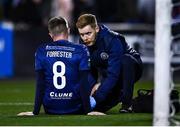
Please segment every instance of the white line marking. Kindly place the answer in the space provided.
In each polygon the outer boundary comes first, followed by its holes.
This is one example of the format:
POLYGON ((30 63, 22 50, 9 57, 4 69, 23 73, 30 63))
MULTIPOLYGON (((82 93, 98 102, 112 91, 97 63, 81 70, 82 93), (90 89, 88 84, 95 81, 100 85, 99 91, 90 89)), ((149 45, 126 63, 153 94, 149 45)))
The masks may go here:
POLYGON ((15 106, 28 105, 33 105, 35 103, 25 102, 13 102, 15 103, 11 102, 0 102, 0 106, 15 106))

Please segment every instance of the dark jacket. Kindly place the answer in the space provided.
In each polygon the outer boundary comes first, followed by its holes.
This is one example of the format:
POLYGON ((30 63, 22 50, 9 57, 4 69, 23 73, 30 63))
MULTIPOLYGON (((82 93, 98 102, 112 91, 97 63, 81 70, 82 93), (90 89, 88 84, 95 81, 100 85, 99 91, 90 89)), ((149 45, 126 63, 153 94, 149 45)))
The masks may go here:
MULTIPOLYGON (((131 55, 138 59, 140 59, 140 55, 126 43, 125 38, 121 35, 120 34, 110 30, 104 25, 99 25, 100 29, 99 33, 97 35, 95 44, 93 46, 89 46, 88 48, 90 53, 91 65, 91 71, 95 79, 97 80, 98 73, 96 72, 100 72, 101 78, 101 85, 98 90, 93 96, 94 96, 97 103, 101 103, 100 102, 105 100, 106 96, 112 91, 113 87, 117 84, 120 77, 121 65, 123 58, 124 55, 127 54, 131 55)), ((80 43, 83 43, 82 39, 81 41, 80 39, 80 43)))

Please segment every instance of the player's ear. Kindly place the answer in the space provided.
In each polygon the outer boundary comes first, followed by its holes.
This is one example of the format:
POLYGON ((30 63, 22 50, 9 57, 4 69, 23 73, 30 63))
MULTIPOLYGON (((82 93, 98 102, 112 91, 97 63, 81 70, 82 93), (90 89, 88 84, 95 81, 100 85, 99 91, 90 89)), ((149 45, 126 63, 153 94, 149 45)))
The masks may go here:
POLYGON ((53 36, 50 32, 49 35, 52 39, 53 37, 53 36))
POLYGON ((97 32, 99 32, 99 27, 100 26, 96 25, 95 30, 97 32))
POLYGON ((68 35, 70 35, 70 28, 68 28, 68 35))

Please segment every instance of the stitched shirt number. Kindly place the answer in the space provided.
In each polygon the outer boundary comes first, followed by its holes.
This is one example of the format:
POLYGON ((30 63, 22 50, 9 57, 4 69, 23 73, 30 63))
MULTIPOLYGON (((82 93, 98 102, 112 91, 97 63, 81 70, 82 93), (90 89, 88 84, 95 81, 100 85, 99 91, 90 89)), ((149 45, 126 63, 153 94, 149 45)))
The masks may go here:
POLYGON ((53 75, 54 73, 53 78, 53 83, 55 87, 55 88, 59 89, 63 89, 65 87, 66 83, 66 77, 64 76, 65 72, 65 68, 66 68, 65 64, 61 61, 58 61, 54 63, 53 66, 53 75), (59 72, 58 73, 57 69, 59 65, 61 67, 61 71, 59 72), (61 84, 58 84, 58 78, 61 78, 61 84))

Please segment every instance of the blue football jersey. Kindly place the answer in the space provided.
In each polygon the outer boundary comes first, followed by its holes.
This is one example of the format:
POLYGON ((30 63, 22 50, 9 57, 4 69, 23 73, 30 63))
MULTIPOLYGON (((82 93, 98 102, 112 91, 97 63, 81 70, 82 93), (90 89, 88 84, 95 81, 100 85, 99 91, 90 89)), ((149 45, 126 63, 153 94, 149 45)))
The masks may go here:
POLYGON ((90 69, 89 64, 89 54, 87 49, 86 46, 69 42, 65 40, 60 40, 62 41, 59 41, 48 43, 43 44, 40 46, 38 48, 35 55, 35 70, 43 70, 45 75, 45 93, 43 99, 43 105, 46 112, 56 114, 66 114, 76 112, 82 109, 82 101, 80 95, 79 71, 84 70, 88 70, 90 69))

